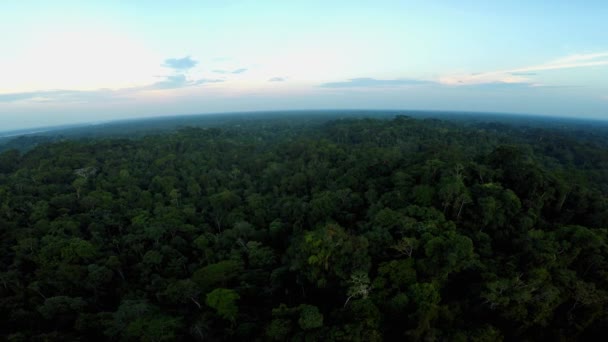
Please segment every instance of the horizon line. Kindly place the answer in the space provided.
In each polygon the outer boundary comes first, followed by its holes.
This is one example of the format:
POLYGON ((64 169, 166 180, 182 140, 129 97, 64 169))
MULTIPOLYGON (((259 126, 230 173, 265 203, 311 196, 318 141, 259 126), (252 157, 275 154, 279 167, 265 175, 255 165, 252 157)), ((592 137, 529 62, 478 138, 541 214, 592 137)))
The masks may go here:
POLYGON ((338 112, 385 112, 389 113, 402 112, 433 113, 444 113, 481 115, 485 114, 494 115, 521 116, 579 120, 608 122, 608 118, 583 116, 578 117, 565 115, 545 114, 534 113, 464 110, 426 109, 402 109, 390 108, 384 109, 350 108, 325 108, 323 109, 285 109, 237 111, 209 112, 188 113, 174 114, 166 114, 136 117, 130 117, 98 121, 85 121, 74 123, 70 123, 42 126, 36 126, 7 130, 0 130, 0 138, 16 137, 57 130, 74 128, 86 126, 101 125, 144 120, 166 119, 212 115, 234 115, 272 113, 298 113, 338 112), (29 132, 33 130, 37 130, 34 132, 29 132))

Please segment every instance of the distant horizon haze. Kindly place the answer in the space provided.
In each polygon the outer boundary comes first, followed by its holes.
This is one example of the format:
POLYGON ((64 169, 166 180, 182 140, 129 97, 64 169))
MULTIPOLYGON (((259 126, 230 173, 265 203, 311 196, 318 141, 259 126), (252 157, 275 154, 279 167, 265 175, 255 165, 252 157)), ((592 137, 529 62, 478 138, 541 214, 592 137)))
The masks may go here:
POLYGON ((348 117, 353 116, 361 116, 371 118, 378 116, 384 117, 392 115, 403 115, 415 117, 425 117, 442 119, 461 118, 463 115, 478 119, 484 118, 491 121, 506 117, 521 118, 528 118, 532 120, 545 119, 556 119, 575 120, 581 122, 608 122, 608 118, 600 117, 582 117, 547 115, 532 113, 519 113, 495 112, 435 110, 417 109, 371 109, 367 108, 357 109, 335 109, 328 108, 324 109, 266 110, 198 113, 183 113, 149 116, 123 117, 93 121, 75 121, 59 124, 19 127, 7 129, 0 127, 0 138, 14 137, 48 132, 65 129, 100 125, 117 124, 135 121, 183 119, 189 120, 207 116, 211 117, 226 116, 250 116, 258 119, 260 115, 301 115, 305 114, 330 116, 338 114, 342 114, 348 117))

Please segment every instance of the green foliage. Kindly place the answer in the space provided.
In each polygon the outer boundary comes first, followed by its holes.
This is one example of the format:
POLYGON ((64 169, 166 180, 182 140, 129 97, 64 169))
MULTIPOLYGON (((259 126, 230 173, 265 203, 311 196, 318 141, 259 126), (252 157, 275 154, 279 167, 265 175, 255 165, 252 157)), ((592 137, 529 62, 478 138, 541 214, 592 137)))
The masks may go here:
POLYGON ((320 287, 325 287, 331 282, 336 280, 341 281, 347 281, 350 277, 351 273, 356 270, 367 270, 369 267, 369 261, 366 250, 368 245, 367 239, 360 237, 350 235, 341 227, 335 224, 328 224, 313 231, 306 232, 292 247, 293 254, 296 254, 292 268, 301 272, 306 276, 309 281, 314 282, 320 287))
POLYGON ((231 280, 238 276, 242 269, 242 265, 236 261, 230 260, 226 260, 206 266, 194 272, 192 278, 199 286, 206 291, 209 291, 213 286, 220 285, 226 285, 231 280))
POLYGON ((292 325, 290 320, 282 319, 273 319, 270 324, 266 330, 266 336, 272 340, 279 341, 286 340, 292 330, 292 325))
POLYGON ((181 319, 160 313, 158 307, 151 305, 147 302, 142 300, 126 300, 121 303, 117 310, 113 315, 113 319, 108 329, 106 329, 105 334, 111 337, 121 337, 126 340, 139 339, 145 341, 168 341, 173 340, 179 336, 179 332, 182 327, 181 319))
POLYGON ((169 302, 174 303, 183 303, 192 302, 200 308, 200 304, 198 298, 201 292, 199 286, 193 281, 189 279, 181 280, 170 283, 162 294, 169 302))
POLYGON ((323 326, 323 315, 321 314, 316 306, 308 305, 300 305, 300 316, 298 320, 299 327, 305 330, 309 330, 319 328, 323 326))
POLYGON ((138 339, 141 341, 174 341, 177 337, 177 333, 181 326, 181 320, 177 318, 173 318, 161 315, 162 316, 147 318, 138 318, 129 324, 123 336, 128 339, 138 339))
POLYGON ((66 314, 73 314, 77 313, 81 310, 86 306, 86 302, 81 298, 74 298, 66 296, 58 296, 54 297, 50 297, 45 300, 43 305, 37 309, 44 318, 49 319, 59 315, 66 314))
POLYGON ((451 272, 458 272, 470 265, 475 258, 473 244, 470 238, 461 235, 453 231, 449 231, 441 235, 432 237, 425 242, 424 249, 427 258, 424 261, 430 272, 441 274, 445 272, 446 275, 451 272))
POLYGON ((273 250, 271 248, 262 246, 260 242, 255 241, 251 241, 247 243, 247 249, 249 264, 254 268, 258 268, 269 267, 275 263, 275 258, 273 250))
POLYGON ((176 340, 373 341, 391 340, 494 341, 591 340, 605 329, 608 309, 608 132, 600 127, 525 128, 486 122, 452 122, 407 118, 329 120, 320 117, 227 119, 205 128, 184 128, 164 133, 130 138, 48 139, 22 139, 6 145, 0 156, 0 340, 27 341, 63 340, 170 341, 176 340), (26 154, 9 149, 17 146, 26 154))
POLYGON ((235 302, 240 298, 236 291, 229 289, 218 288, 214 290, 207 294, 205 302, 207 305, 216 310, 219 315, 226 320, 235 321, 238 313, 238 307, 235 302))

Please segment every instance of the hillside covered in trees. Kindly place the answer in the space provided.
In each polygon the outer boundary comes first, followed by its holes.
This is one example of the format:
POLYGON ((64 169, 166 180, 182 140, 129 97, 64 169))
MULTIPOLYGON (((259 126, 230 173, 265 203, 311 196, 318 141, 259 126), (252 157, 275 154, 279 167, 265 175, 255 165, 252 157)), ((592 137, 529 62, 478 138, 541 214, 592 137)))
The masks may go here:
POLYGON ((189 128, 132 138, 67 139, 41 143, 27 151, 9 150, 0 154, 0 337, 12 341, 176 340, 313 341, 366 341, 399 340, 452 341, 591 340, 608 326, 608 143, 606 135, 478 122, 471 124, 399 116, 390 119, 292 120, 262 120, 239 124, 235 121, 209 128, 189 128))

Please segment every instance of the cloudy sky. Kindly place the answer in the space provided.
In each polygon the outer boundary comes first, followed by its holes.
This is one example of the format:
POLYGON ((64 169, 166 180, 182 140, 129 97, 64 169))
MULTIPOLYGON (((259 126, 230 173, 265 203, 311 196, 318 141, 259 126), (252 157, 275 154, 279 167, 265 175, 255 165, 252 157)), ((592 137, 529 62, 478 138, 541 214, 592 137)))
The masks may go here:
POLYGON ((583 117, 608 118, 608 3, 604 0, 448 1, 260 0, 170 1, 30 1, 0 1, 0 130, 49 125, 163 115, 255 110, 355 108, 378 109, 428 109, 506 112, 583 117))

